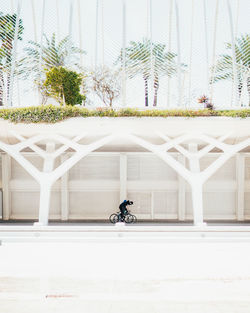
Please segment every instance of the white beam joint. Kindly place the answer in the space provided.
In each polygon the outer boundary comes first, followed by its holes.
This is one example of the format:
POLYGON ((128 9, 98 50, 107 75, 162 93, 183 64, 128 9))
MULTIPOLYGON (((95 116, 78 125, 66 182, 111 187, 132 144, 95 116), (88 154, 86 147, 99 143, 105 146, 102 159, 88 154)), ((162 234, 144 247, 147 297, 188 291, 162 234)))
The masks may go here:
POLYGON ((44 173, 49 173, 53 171, 54 167, 54 161, 55 159, 50 155, 55 152, 55 143, 51 142, 48 143, 46 143, 46 155, 44 159, 44 163, 43 170, 44 173))

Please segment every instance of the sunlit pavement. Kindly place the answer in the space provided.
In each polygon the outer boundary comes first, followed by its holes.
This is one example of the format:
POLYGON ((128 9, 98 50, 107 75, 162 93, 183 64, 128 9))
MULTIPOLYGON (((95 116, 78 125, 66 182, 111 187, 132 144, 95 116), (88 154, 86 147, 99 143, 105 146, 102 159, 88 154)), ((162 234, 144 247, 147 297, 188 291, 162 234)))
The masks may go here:
POLYGON ((96 312, 100 313, 143 312, 157 313, 166 312, 232 313, 250 312, 250 243, 233 243, 185 242, 139 243, 123 242, 121 238, 113 243, 108 242, 62 243, 3 243, 0 247, 0 313, 24 313, 57 312, 64 313, 84 312, 89 313, 96 312))

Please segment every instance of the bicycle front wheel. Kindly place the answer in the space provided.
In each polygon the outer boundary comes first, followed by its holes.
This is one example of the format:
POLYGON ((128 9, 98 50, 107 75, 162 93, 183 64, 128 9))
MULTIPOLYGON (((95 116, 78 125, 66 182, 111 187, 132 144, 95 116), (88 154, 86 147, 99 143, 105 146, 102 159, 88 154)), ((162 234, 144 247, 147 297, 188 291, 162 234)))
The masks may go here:
POLYGON ((137 217, 134 215, 132 215, 133 221, 133 223, 136 223, 137 221, 137 217))
POLYGON ((109 217, 109 221, 114 224, 118 222, 119 220, 119 218, 117 214, 113 214, 109 217))
POLYGON ((132 223, 133 223, 133 216, 131 214, 127 214, 125 217, 125 222, 129 224, 132 223))

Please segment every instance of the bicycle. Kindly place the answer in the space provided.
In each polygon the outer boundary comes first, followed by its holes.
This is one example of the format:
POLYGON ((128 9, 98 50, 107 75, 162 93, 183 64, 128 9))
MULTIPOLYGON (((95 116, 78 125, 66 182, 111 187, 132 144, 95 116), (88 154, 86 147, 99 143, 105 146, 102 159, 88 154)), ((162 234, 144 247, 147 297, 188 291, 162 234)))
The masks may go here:
POLYGON ((114 213, 110 215, 109 220, 111 223, 116 224, 118 222, 124 222, 128 224, 135 223, 137 222, 137 220, 136 216, 132 214, 128 211, 128 213, 123 217, 122 218, 121 212, 114 213))

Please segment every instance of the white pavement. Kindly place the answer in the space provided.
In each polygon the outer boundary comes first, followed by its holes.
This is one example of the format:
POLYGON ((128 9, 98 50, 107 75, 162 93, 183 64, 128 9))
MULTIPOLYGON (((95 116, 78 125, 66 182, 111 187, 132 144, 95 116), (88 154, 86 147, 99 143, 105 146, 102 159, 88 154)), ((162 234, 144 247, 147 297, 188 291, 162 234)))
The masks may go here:
POLYGON ((177 313, 250 313, 250 242, 225 243, 193 242, 163 242, 159 243, 125 242, 119 238, 113 243, 101 241, 76 243, 72 242, 62 243, 3 243, 0 247, 0 313, 7 313, 84 313, 121 313, 125 312, 134 313, 177 313))

